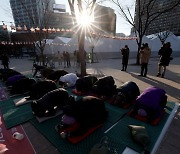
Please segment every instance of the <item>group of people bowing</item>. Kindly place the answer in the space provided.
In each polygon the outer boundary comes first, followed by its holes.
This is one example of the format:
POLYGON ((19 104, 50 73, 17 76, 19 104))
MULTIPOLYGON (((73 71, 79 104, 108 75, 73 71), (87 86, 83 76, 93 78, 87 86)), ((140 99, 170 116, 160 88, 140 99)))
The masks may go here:
POLYGON ((166 93, 163 89, 156 87, 150 87, 146 89, 141 93, 137 84, 132 81, 128 81, 118 87, 115 84, 115 79, 111 76, 106 76, 99 78, 95 76, 91 76, 79 77, 74 73, 69 73, 64 70, 55 70, 49 71, 45 70, 46 68, 41 71, 42 79, 31 78, 27 77, 20 73, 16 71, 11 69, 1 70, 0 75, 1 80, 5 82, 8 87, 10 87, 10 94, 23 94, 25 93, 29 96, 28 99, 32 100, 31 107, 34 115, 40 117, 46 117, 55 116, 57 109, 63 110, 63 115, 61 119, 61 125, 57 128, 60 130, 64 127, 76 124, 78 129, 71 133, 71 135, 77 135, 82 134, 90 128, 94 127, 105 122, 108 116, 108 112, 105 106, 105 101, 120 108, 128 109, 132 108, 128 115, 135 117, 136 116, 140 116, 146 119, 151 125, 157 118, 161 117, 167 102, 167 98, 166 93), (74 95, 80 96, 79 99, 75 99, 74 95))

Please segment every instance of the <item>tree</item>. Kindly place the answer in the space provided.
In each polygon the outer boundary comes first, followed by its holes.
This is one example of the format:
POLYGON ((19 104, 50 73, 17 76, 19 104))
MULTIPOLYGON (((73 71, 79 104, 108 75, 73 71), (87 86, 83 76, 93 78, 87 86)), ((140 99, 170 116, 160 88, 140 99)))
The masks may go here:
POLYGON ((122 5, 123 3, 118 0, 109 0, 118 7, 118 12, 133 28, 135 33, 138 38, 137 41, 138 49, 137 53, 136 64, 139 64, 140 62, 139 58, 140 56, 139 51, 141 47, 142 43, 143 36, 144 36, 150 24, 161 15, 170 11, 176 7, 180 4, 180 0, 172 0, 172 1, 169 6, 163 5, 159 5, 163 3, 163 1, 151 0, 136 0, 135 15, 136 18, 134 18, 132 13, 131 12, 131 7, 129 6, 123 7, 122 5))
POLYGON ((171 32, 167 30, 168 31, 165 31, 161 32, 161 31, 155 35, 158 37, 162 44, 163 45, 168 37, 172 34, 171 32))
POLYGON ((159 39, 161 41, 162 45, 164 44, 167 38, 173 34, 171 31, 173 30, 173 28, 174 24, 170 23, 169 26, 169 28, 165 30, 161 29, 160 25, 158 28, 158 33, 155 34, 159 39))
POLYGON ((74 25, 74 27, 78 28, 78 40, 80 57, 81 65, 81 76, 85 76, 86 74, 86 66, 85 57, 84 42, 86 34, 87 27, 78 24, 78 23, 77 19, 82 16, 83 16, 84 11, 86 10, 88 16, 91 16, 93 13, 96 1, 97 0, 89 0, 85 1, 81 0, 68 0, 69 5, 70 7, 72 18, 74 25), (77 4, 78 6, 77 10, 75 6, 77 4))

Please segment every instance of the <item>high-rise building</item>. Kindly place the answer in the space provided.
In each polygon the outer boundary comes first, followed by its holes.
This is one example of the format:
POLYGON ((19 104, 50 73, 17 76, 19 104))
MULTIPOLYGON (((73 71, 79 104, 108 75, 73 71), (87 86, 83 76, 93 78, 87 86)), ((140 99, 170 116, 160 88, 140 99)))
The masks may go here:
POLYGON ((116 31, 116 14, 115 14, 113 9, 112 8, 103 6, 96 4, 96 6, 94 12, 95 15, 94 20, 94 26, 95 24, 94 28, 96 31, 96 32, 112 34, 113 35, 115 35, 116 31))
MULTIPOLYGON (((179 36, 180 34, 180 19, 179 21, 180 13, 180 4, 170 11, 166 12, 162 14, 154 20, 152 22, 149 26, 146 32, 146 35, 148 35, 164 31, 170 31, 176 35, 179 36)), ((157 12, 158 10, 162 11, 162 9, 167 8, 168 8, 174 4, 178 0, 157 0, 152 8, 149 7, 150 11, 153 12, 157 12)), ((135 23, 138 24, 138 14, 139 10, 138 1, 136 1, 135 16, 135 23)), ((142 19, 144 22, 145 24, 146 17, 147 19, 146 13, 142 19)), ((144 0, 140 0, 142 6, 145 1, 144 0)))
POLYGON ((43 20, 45 14, 44 11, 49 12, 47 11, 52 11, 53 9, 52 7, 55 2, 55 0, 10 0, 11 9, 12 9, 13 16, 15 23, 16 26, 20 25, 21 26, 26 25, 28 27, 38 26, 42 24, 42 20, 43 20))
POLYGON ((70 15, 68 14, 70 13, 66 13, 65 6, 63 5, 57 5, 55 4, 55 0, 10 0, 10 4, 11 6, 15 24, 17 28, 18 25, 23 26, 25 25, 26 26, 29 28, 33 27, 46 28, 71 28, 72 24, 72 20, 70 15))

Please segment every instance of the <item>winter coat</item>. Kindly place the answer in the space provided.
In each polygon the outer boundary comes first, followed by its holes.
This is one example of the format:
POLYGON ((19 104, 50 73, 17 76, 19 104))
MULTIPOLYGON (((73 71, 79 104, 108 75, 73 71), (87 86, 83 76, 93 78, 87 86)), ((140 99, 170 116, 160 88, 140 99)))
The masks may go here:
POLYGON ((171 53, 172 55, 172 49, 170 48, 166 48, 162 47, 159 51, 159 53, 157 53, 161 56, 160 57, 159 65, 164 66, 168 66, 170 61, 171 53))
POLYGON ((127 64, 128 63, 129 55, 129 48, 124 48, 121 50, 122 58, 122 64, 127 64))
POLYGON ((148 63, 150 58, 151 53, 151 49, 148 47, 146 47, 140 50, 141 63, 148 63))

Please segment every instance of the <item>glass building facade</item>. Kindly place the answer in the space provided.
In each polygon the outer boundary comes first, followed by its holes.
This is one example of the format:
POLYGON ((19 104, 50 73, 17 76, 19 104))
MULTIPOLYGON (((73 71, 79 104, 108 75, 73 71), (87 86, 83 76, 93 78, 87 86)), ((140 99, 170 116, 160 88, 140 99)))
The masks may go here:
MULTIPOLYGON (((170 11, 166 12, 162 14, 154 20, 151 23, 148 28, 146 32, 146 35, 148 35, 164 31, 170 31, 175 34, 175 35, 180 36, 180 19, 179 21, 180 13, 180 4, 174 8, 170 11)), ((166 8, 168 8, 174 4, 178 0, 157 0, 154 5, 150 11, 153 12, 161 11, 166 8)), ((135 17, 135 23, 139 24, 138 23, 138 16, 139 6, 138 1, 140 0, 136 0, 135 17)), ((147 18, 145 14, 144 17, 142 19, 145 23, 146 18, 147 18)), ((143 5, 144 1, 144 0, 139 1, 142 2, 139 4, 143 5)))

